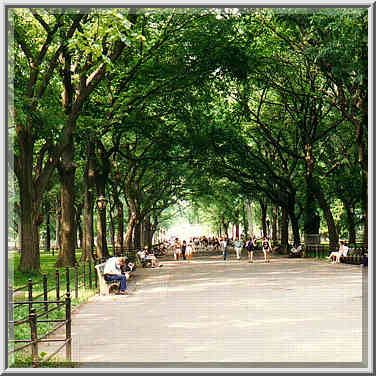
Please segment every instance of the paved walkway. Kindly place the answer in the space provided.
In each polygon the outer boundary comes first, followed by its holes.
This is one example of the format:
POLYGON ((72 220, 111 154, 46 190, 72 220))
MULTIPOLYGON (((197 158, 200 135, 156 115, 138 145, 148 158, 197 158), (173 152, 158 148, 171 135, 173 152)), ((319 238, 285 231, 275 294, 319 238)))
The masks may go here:
POLYGON ((246 260, 230 260, 225 262, 219 257, 195 259, 191 264, 184 262, 164 262, 164 267, 152 269, 137 269, 135 281, 129 285, 130 296, 94 297, 73 314, 72 330, 73 336, 73 361, 82 362, 81 367, 161 366, 165 362, 183 362, 188 365, 197 362, 219 362, 224 366, 237 363, 243 367, 260 362, 283 362, 339 362, 362 362, 362 267, 355 265, 332 265, 322 260, 277 258, 267 265, 259 257, 254 264, 248 264, 246 260))

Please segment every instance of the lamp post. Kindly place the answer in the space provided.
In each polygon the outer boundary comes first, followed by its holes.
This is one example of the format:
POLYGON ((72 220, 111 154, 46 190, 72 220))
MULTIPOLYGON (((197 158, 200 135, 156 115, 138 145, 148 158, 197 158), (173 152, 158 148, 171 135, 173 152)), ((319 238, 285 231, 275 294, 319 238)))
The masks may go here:
POLYGON ((108 255, 106 239, 106 208, 108 200, 102 195, 100 195, 97 200, 98 213, 97 230, 97 257, 100 259, 108 255))
POLYGON ((270 219, 268 216, 266 219, 267 233, 268 238, 270 235, 270 219))

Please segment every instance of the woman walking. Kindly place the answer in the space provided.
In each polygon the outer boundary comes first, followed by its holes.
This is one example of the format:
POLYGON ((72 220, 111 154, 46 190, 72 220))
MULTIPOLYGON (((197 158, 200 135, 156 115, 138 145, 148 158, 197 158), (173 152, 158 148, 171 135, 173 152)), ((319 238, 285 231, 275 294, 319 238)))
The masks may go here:
POLYGON ((255 246, 255 242, 253 238, 251 236, 247 244, 248 258, 248 263, 253 263, 253 255, 255 246))
POLYGON ((174 257, 176 261, 179 261, 180 259, 181 253, 181 249, 182 247, 180 242, 178 238, 176 238, 174 244, 174 257))
POLYGON ((237 260, 240 260, 241 258, 241 253, 243 246, 243 241, 237 237, 234 243, 234 246, 236 253, 237 260))
POLYGON ((187 246, 186 249, 185 255, 187 260, 189 264, 192 258, 193 247, 193 243, 194 242, 190 241, 187 246))
POLYGON ((272 249, 271 246, 270 242, 267 237, 268 236, 264 236, 262 244, 262 249, 264 253, 264 259, 265 263, 270 263, 270 253, 272 249))

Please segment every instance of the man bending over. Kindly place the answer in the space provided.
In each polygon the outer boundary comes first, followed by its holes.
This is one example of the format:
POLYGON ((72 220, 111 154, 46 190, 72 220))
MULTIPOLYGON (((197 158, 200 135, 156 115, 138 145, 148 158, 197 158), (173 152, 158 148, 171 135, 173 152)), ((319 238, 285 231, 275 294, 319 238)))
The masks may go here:
POLYGON ((112 257, 106 261, 104 268, 104 279, 109 282, 110 281, 120 280, 120 294, 123 295, 127 295, 128 293, 126 283, 126 275, 122 274, 121 269, 123 265, 124 267, 125 261, 123 257, 112 257))

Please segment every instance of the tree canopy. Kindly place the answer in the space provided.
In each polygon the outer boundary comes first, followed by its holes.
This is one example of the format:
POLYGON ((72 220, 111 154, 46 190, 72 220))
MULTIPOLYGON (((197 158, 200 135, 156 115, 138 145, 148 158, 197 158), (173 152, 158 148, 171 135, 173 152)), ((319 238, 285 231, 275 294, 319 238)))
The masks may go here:
MULTIPOLYGON (((138 248, 144 242, 151 242, 153 233, 161 226, 174 205, 182 201, 190 201, 203 211, 217 233, 228 233, 229 224, 242 224, 246 229, 245 203, 253 202, 260 206, 259 220, 265 234, 267 217, 272 218, 273 229, 280 228, 280 241, 284 247, 288 246, 288 226, 290 222, 295 243, 302 242, 301 236, 320 233, 328 235, 331 247, 336 247, 339 237, 347 237, 352 244, 360 240, 367 246, 368 196, 367 135, 368 109, 368 10, 360 8, 294 8, 288 9, 240 8, 180 8, 176 9, 138 8, 10 8, 8 13, 13 39, 9 72, 15 76, 9 89, 14 99, 9 110, 9 124, 15 128, 9 151, 12 170, 17 178, 14 198, 19 204, 17 231, 21 239, 21 271, 39 270, 40 234, 47 212, 54 215, 60 225, 58 265, 71 265, 76 262, 77 232, 80 236, 84 259, 93 257, 94 234, 106 234, 109 225, 113 247, 138 248), (95 211, 97 197, 106 197, 111 211, 95 211), (362 240, 356 235, 360 228, 363 233, 362 240), (58 205, 50 205, 52 196, 58 205)), ((106 246, 101 244, 102 252, 99 257, 107 256, 106 246)))

